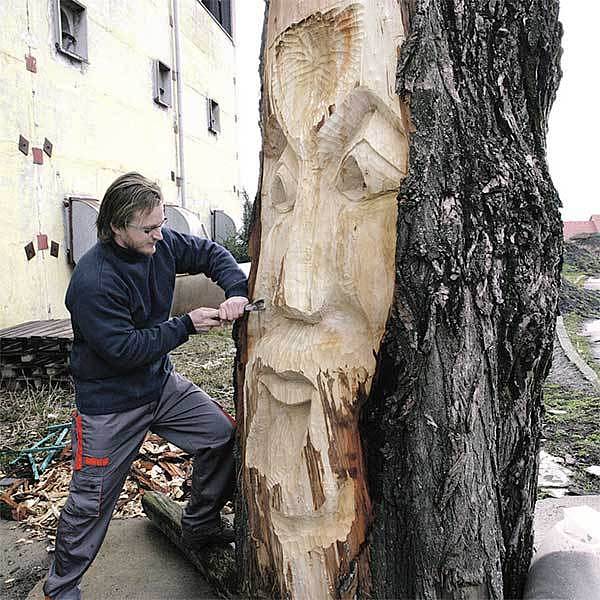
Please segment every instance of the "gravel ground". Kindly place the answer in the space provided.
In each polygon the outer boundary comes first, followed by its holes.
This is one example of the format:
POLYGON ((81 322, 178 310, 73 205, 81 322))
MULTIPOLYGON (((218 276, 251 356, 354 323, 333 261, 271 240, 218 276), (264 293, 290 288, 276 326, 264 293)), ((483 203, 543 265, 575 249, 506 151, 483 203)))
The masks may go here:
POLYGON ((23 600, 39 580, 44 577, 50 564, 50 555, 46 549, 47 543, 39 540, 29 539, 25 532, 14 522, 0 519, 0 538, 1 542, 0 549, 0 600, 23 600))

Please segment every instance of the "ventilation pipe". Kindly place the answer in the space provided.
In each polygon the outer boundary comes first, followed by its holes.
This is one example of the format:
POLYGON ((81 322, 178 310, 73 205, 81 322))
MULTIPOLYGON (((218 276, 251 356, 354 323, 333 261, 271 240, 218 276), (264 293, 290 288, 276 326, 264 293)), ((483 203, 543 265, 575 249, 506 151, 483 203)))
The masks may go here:
POLYGON ((184 137, 183 118, 182 103, 183 99, 182 90, 181 63, 180 29, 179 20, 179 0, 173 0, 172 5, 174 40, 176 86, 177 136, 178 138, 178 161, 179 165, 178 190, 179 203, 182 208, 186 208, 186 183, 185 172, 184 149, 184 137))

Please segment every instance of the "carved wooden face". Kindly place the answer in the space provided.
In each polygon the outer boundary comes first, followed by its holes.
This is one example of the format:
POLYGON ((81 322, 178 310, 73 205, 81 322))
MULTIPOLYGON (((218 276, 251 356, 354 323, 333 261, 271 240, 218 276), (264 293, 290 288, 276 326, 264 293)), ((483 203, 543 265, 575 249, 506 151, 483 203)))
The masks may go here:
POLYGON ((245 388, 246 424, 246 467, 255 470, 270 499, 267 516, 295 580, 319 561, 298 559, 320 547, 328 547, 345 540, 361 545, 366 524, 356 517, 359 512, 369 515, 369 502, 362 475, 363 468, 357 420, 359 399, 368 393, 375 366, 375 356, 384 328, 393 292, 397 188, 407 169, 407 141, 394 87, 397 50, 402 40, 401 19, 397 1, 338 2, 313 0, 297 3, 272 0, 267 35, 264 102, 268 102, 265 128, 261 218, 262 236, 254 297, 267 300, 266 313, 252 316, 248 328, 248 363, 245 388))

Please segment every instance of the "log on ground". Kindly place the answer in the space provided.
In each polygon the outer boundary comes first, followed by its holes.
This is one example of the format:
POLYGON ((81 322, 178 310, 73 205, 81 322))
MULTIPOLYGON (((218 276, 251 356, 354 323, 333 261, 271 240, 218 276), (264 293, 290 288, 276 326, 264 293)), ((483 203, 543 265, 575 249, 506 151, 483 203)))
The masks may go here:
POLYGON ((146 492, 142 499, 142 505, 145 513, 153 525, 163 533, 182 553, 195 567, 215 590, 220 597, 231 598, 235 596, 237 585, 234 550, 231 544, 211 545, 200 551, 193 550, 181 542, 181 521, 182 507, 164 494, 153 492, 146 492))

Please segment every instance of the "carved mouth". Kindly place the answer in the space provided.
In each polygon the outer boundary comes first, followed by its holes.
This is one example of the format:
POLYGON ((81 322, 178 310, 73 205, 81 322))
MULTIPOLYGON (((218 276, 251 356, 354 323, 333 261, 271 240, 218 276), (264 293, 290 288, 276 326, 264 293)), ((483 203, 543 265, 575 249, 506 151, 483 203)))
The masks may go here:
POLYGON ((264 368, 258 376, 258 380, 267 390, 273 399, 283 404, 290 405, 297 405, 311 402, 317 390, 310 380, 300 373, 290 370, 277 373, 269 368, 264 368))

